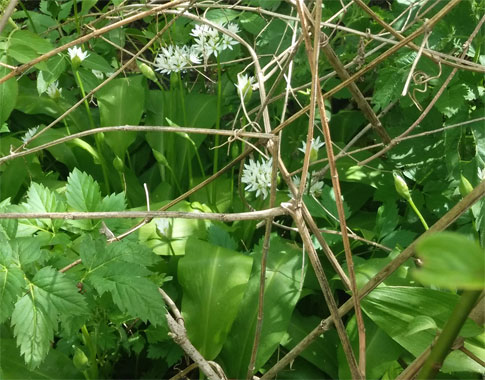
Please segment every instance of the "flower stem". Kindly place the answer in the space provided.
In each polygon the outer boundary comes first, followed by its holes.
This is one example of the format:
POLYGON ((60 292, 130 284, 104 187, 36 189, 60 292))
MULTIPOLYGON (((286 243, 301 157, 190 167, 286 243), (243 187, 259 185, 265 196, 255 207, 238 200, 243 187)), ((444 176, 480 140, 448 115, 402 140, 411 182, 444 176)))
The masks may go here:
POLYGON ((410 199, 409 197, 408 202, 409 204, 414 211, 417 215, 420 220, 426 231, 429 230, 429 227, 424 218, 416 206, 411 197, 410 199))
MULTIPOLYGON (((101 137, 98 133, 94 135, 97 151, 98 149, 98 156, 100 160, 105 186, 106 193, 108 194, 110 193, 110 189, 107 171, 106 162, 102 153, 101 144, 101 137)), ((78 69, 73 67, 73 71, 79 87, 83 98, 86 98, 86 94, 84 88, 78 69)), ((95 126, 91 111, 87 99, 84 99, 84 103, 90 124, 91 129, 95 129, 95 126)))
MULTIPOLYGON (((217 106, 216 127, 215 125, 216 131, 220 129, 221 110, 222 98, 222 88, 221 71, 220 58, 221 57, 217 56, 217 79, 218 77, 217 86, 217 106)), ((217 147, 219 144, 219 135, 215 135, 214 146, 215 146, 213 168, 213 175, 218 171, 219 150, 217 147)), ((215 183, 212 189, 212 198, 211 203, 215 205, 216 203, 216 197, 217 193, 215 183)))
MULTIPOLYGON (((180 95, 182 109, 183 117, 183 123, 186 128, 188 126, 187 122, 187 118, 185 102, 184 91, 181 74, 180 75, 180 71, 178 74, 178 78, 180 95)), ((193 177, 192 176, 192 163, 190 159, 189 149, 188 151, 187 149, 185 156, 187 160, 188 173, 189 177, 189 185, 191 182, 193 177)))

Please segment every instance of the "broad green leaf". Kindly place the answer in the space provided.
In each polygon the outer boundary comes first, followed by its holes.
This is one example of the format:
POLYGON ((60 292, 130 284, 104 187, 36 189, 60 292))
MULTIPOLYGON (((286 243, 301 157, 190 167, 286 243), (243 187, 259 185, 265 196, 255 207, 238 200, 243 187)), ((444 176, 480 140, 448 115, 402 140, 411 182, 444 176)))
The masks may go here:
POLYGON ((0 264, 0 303, 2 306, 0 309, 0 324, 4 322, 12 314, 17 297, 23 294, 23 288, 25 284, 24 275, 22 271, 17 266, 13 265, 5 266, 0 264))
MULTIPOLYGON (((175 219, 171 220, 172 230, 169 241, 161 239, 157 232, 156 223, 156 219, 139 229, 139 237, 140 241, 149 247, 158 255, 185 255, 185 247, 188 238, 193 237, 203 239, 207 239, 207 229, 210 225, 209 221, 193 219, 175 219)), ((199 213, 200 212, 212 212, 208 207, 197 202, 180 202, 168 210, 173 211, 179 211, 199 213)))
POLYGON ((100 71, 104 73, 109 73, 114 71, 115 69, 101 56, 92 51, 90 51, 90 53, 88 57, 82 62, 82 66, 85 68, 92 70, 96 70, 100 71))
MULTIPOLYGON (((308 347, 299 355, 306 360, 325 372, 332 378, 338 378, 338 369, 337 350, 339 339, 335 329, 330 329, 320 336, 308 347)), ((281 342, 282 345, 289 350, 293 349, 298 343, 302 340, 321 322, 321 318, 316 317, 315 315, 307 316, 302 315, 298 310, 295 310, 288 327, 287 334, 281 342)))
MULTIPOLYGON (((41 184, 36 183, 32 183, 27 192, 27 202, 23 203, 23 206, 26 212, 40 213, 57 212, 62 212, 66 210, 65 204, 57 193, 45 187, 41 184)), ((36 219, 33 223, 36 225, 50 229, 54 232, 63 224, 63 220, 47 219, 36 219)))
POLYGON ((428 285, 433 285, 453 289, 472 289, 479 290, 485 287, 484 281, 485 275, 485 254, 482 248, 478 244, 464 236, 457 233, 449 232, 440 232, 421 240, 416 247, 416 251, 418 255, 423 261, 423 266, 414 272, 414 276, 421 282, 428 285))
POLYGON ((395 202, 387 202, 379 207, 377 214, 376 231, 378 234, 380 240, 386 236, 390 233, 398 226, 399 222, 399 218, 397 206, 395 202))
MULTIPOLYGON (((364 315, 364 321, 366 336, 366 378, 371 379, 379 379, 392 367, 394 362, 398 360, 405 351, 405 350, 374 323, 364 315)), ((348 323, 346 328, 352 345, 353 351, 358 359, 358 353, 359 351, 357 326, 355 317, 352 317, 348 323)), ((351 375, 341 344, 338 349, 339 373, 338 379, 350 379, 351 375)))
MULTIPOLYGON (((99 107, 101 126, 109 126, 138 125, 145 108, 145 91, 144 87, 145 79, 142 75, 117 79, 113 80, 97 92, 97 98, 99 107)), ((127 149, 136 139, 136 132, 107 132, 104 139, 118 157, 124 157, 127 149)))
MULTIPOLYGON (((15 105, 17 100, 18 90, 18 84, 15 78, 12 78, 7 81, 1 84, 0 85, 0 105, 1 103, 0 112, 0 126, 7 120, 15 105)), ((8 74, 9 70, 6 67, 0 66, 0 77, 3 77, 8 74)), ((0 62, 6 63, 4 59, 0 62)))
POLYGON ((467 87, 460 83, 450 87, 442 96, 440 96, 435 105, 436 108, 447 117, 450 118, 460 110, 465 102, 465 97, 467 94, 467 87))
POLYGON ((232 250, 237 250, 237 244, 231 236, 227 231, 227 230, 217 225, 214 224, 209 227, 208 232, 208 242, 214 245, 223 247, 232 250))
POLYGON ((19 257, 19 263, 23 266, 35 262, 40 259, 42 255, 39 238, 37 237, 28 236, 30 237, 19 237, 15 239, 11 242, 12 249, 14 253, 15 257, 19 257))
MULTIPOLYGON (((430 329, 422 330, 409 336, 410 323, 420 316, 426 316, 432 318, 436 323, 438 328, 442 328, 449 317, 458 300, 458 295, 430 289, 415 287, 386 286, 377 288, 364 298, 361 302, 364 311, 370 319, 393 339, 416 357, 420 355, 431 343, 436 337, 435 331, 430 329)), ((480 372, 484 369, 475 362, 460 352, 454 352, 446 358, 442 372, 459 371, 480 372)), ((471 320, 467 320, 459 335, 465 337, 475 337, 481 333, 481 329, 471 320)), ((478 348, 474 338, 466 340, 467 347, 474 350, 478 348)))
POLYGON ((179 261, 178 270, 178 278, 183 290, 182 310, 189 339, 207 360, 213 360, 219 353, 236 316, 247 285, 252 265, 252 259, 235 251, 216 246, 190 237, 185 248, 185 256, 179 261))
MULTIPOLYGON (((288 328, 293 311, 300 294, 300 286, 302 279, 302 257, 301 250, 291 243, 273 234, 268 253, 264 305, 264 317, 260 343, 256 360, 256 370, 263 366, 274 352, 283 338, 288 328)), ((260 266, 262 251, 262 243, 255 248, 253 271, 236 319, 221 354, 228 376, 236 378, 244 378, 247 372, 247 366, 249 362, 254 338, 258 307, 258 300, 260 277, 260 266)))
MULTIPOLYGON (((66 189, 66 193, 67 203, 71 210, 87 212, 99 211, 101 207, 101 193, 99 185, 91 176, 84 172, 82 172, 75 168, 68 177, 66 189)), ((69 223, 81 229, 89 230, 93 228, 94 222, 91 220, 74 220, 69 223)))

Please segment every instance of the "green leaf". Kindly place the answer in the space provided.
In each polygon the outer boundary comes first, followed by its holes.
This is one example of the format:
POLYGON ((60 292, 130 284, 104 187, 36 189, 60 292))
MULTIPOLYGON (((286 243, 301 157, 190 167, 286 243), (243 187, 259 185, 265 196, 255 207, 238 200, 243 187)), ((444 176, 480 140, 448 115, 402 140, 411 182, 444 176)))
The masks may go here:
MULTIPOLYGON (((9 56, 21 63, 27 63, 41 55, 48 52, 54 48, 49 41, 38 36, 38 35, 26 30, 17 30, 10 37, 7 51, 9 56)), ((48 65, 44 62, 34 65, 41 70, 46 70, 48 65)))
MULTIPOLYGON (((256 370, 267 362, 276 349, 286 333, 295 306, 300 294, 300 284, 303 279, 302 272, 302 257, 301 250, 293 244, 273 234, 268 254, 264 302, 264 317, 260 343, 256 360, 256 370)), ((230 334, 221 353, 221 357, 225 364, 228 376, 236 378, 245 378, 247 371, 247 366, 249 362, 254 338, 258 307, 258 300, 260 277, 260 266, 262 251, 262 242, 255 248, 253 269, 246 292, 230 334)))
MULTIPOLYGON (((101 207, 101 192, 99 184, 88 174, 80 171, 76 168, 75 168, 68 178, 66 188, 67 205, 74 211, 81 211, 86 212, 91 211, 99 211, 101 207)), ((82 229, 90 230, 93 226, 93 221, 89 220, 79 220, 75 221, 70 221, 70 223, 82 229)))
POLYGON ((34 370, 30 370, 26 365, 19 352, 14 339, 10 338, 6 338, 5 334, 0 334, 0 378, 8 380, 12 380, 16 379, 20 380, 33 379, 57 379, 61 380, 70 379, 84 379, 81 373, 74 367, 71 359, 59 350, 51 350, 42 364, 34 370))
POLYGON ((145 277, 149 272, 126 263, 111 263, 101 272, 97 272, 88 278, 89 280, 100 294, 109 292, 119 309, 134 318, 139 318, 145 322, 148 320, 155 325, 163 325, 166 323, 164 302, 155 283, 145 277))
POLYGON ((57 316, 60 312, 64 315, 79 315, 86 314, 87 305, 74 283, 63 274, 51 267, 43 267, 34 277, 32 283, 28 286, 28 291, 15 305, 12 316, 12 324, 20 351, 29 367, 32 369, 38 366, 47 355, 57 327, 57 316))
POLYGON ((414 276, 420 281, 425 284, 438 286, 451 289, 457 289, 455 288, 477 290, 484 289, 485 265, 485 257, 483 249, 477 244, 464 236, 457 233, 449 232, 440 232, 421 240, 416 247, 416 251, 418 255, 423 261, 423 267, 414 272, 414 276))
POLYGON ((397 206, 395 202, 387 202, 379 207, 377 214, 376 231, 378 234, 380 240, 386 236, 390 233, 398 226, 399 222, 399 218, 397 206))
POLYGON ((17 299, 23 292, 23 288, 25 284, 24 275, 21 269, 14 265, 5 266, 0 264, 0 303, 2 306, 0 309, 0 324, 10 317, 14 309, 14 306, 17 299))
MULTIPOLYGON (((391 368, 394 362, 405 352, 403 348, 389 337, 386 333, 364 315, 364 323, 366 331, 366 377, 369 379, 380 379, 385 372, 391 368)), ((351 375, 341 344, 338 349, 339 367, 339 379, 351 379, 351 375)), ((354 352, 358 353, 358 334, 356 320, 353 316, 347 325, 347 331, 351 341, 352 347, 354 352)))
POLYGON ((435 105, 437 109, 447 117, 449 118, 456 114, 463 106, 465 102, 465 98, 468 92, 467 87, 461 83, 456 85, 446 90, 446 94, 440 96, 435 105))
MULTIPOLYGON (((15 105, 17 100, 18 92, 18 84, 15 78, 12 78, 7 81, 1 84, 0 85, 0 104, 2 105, 0 108, 0 126, 7 120, 15 105)), ((8 74, 9 71, 6 67, 0 66, 0 77, 3 77, 8 74)), ((0 62, 6 63, 4 58, 0 62)))
MULTIPOLYGON (((422 330, 410 336, 411 321, 416 321, 417 316, 426 316, 433 319, 439 328, 443 328, 460 296, 454 294, 425 288, 411 287, 387 286, 377 288, 364 298, 361 302, 364 311, 370 319, 393 339, 416 357, 420 355, 432 342, 436 336, 435 331, 430 329, 422 330)), ((454 352, 447 357, 442 368, 443 372, 458 371, 479 372, 483 370, 481 366, 461 353, 454 352)), ((473 321, 468 320, 459 334, 465 338, 478 336, 482 331, 473 321)), ((473 350, 477 348, 476 342, 467 339, 465 344, 473 350)))
MULTIPOLYGON (((330 329, 313 341, 314 342, 299 355, 326 373, 332 378, 338 378, 338 369, 337 350, 339 339, 335 329, 330 329)), ((297 310, 295 310, 292 317, 287 331, 287 335, 281 343, 286 349, 291 350, 313 330, 322 320, 314 315, 308 316, 304 316, 297 310)))
MULTIPOLYGON (((0 222, 0 230, 1 232, 2 230, 9 239, 14 239, 16 236, 17 231, 18 227, 18 220, 16 219, 1 219, 0 222)), ((0 212, 6 212, 13 211, 11 206, 10 203, 10 198, 8 198, 1 202, 0 203, 0 212)))
POLYGON ((53 339, 56 326, 55 315, 54 309, 49 307, 39 299, 36 296, 36 288, 31 288, 29 293, 25 295, 16 303, 12 316, 12 326, 14 326, 14 334, 21 352, 27 365, 32 369, 39 366, 42 361, 47 355, 50 348, 50 344, 53 339))
POLYGON ((251 270, 252 259, 237 252, 210 244, 190 237, 186 245, 184 257, 179 261, 178 270, 179 281, 183 289, 182 310, 189 339, 207 360, 213 360, 219 353, 235 318, 244 293, 251 270))
POLYGON ((87 279, 101 295, 107 292, 111 293, 114 302, 120 310, 135 318, 139 318, 157 325, 162 325, 166 323, 163 299, 159 293, 158 286, 147 277, 153 273, 144 267, 158 262, 158 257, 147 248, 139 244, 127 241, 116 242, 108 245, 100 239, 94 240, 91 236, 86 235, 77 242, 83 264, 87 269, 87 279))
POLYGON ((208 230, 208 242, 214 245, 223 247, 232 250, 237 250, 237 244, 231 236, 226 230, 221 227, 217 225, 211 225, 208 230))
MULTIPOLYGON (((27 192, 27 202, 22 204, 26 212, 35 212, 41 213, 58 212, 62 212, 66 210, 65 204, 62 201, 57 193, 47 188, 41 184, 36 183, 32 183, 27 192)), ((52 230, 55 233, 63 223, 63 220, 45 219, 36 219, 34 223, 41 228, 45 227, 52 230)))
POLYGON ((116 194, 114 193, 110 195, 104 197, 101 202, 100 211, 122 211, 126 209, 126 203, 125 194, 124 192, 116 194))
POLYGON ((59 313, 65 315, 80 315, 87 314, 88 311, 87 304, 82 295, 80 294, 75 282, 62 273, 51 267, 44 267, 36 273, 32 281, 32 283, 37 290, 37 298, 45 299, 44 302, 59 313))
MULTIPOLYGON (((145 78, 141 75, 131 77, 118 79, 113 80, 97 92, 97 97, 100 114, 101 126, 109 126, 138 125, 144 112, 145 102, 145 78)), ((136 140, 136 132, 122 132, 111 132, 106 134, 105 139, 107 143, 118 157, 124 157, 128 147, 136 140)))

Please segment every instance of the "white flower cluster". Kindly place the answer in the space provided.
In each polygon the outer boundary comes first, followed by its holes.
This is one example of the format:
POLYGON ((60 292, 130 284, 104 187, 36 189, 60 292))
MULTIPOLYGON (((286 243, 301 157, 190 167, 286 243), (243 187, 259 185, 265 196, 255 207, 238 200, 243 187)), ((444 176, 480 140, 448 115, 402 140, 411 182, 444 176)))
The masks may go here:
POLYGON ((200 64, 200 59, 197 52, 194 48, 194 46, 190 47, 185 45, 183 46, 170 45, 165 48, 162 48, 158 56, 156 57, 155 62, 156 70, 162 73, 170 74, 172 72, 178 72, 183 71, 192 64, 200 64))
POLYGON ((268 160, 261 159, 261 163, 250 159, 249 164, 245 164, 242 176, 241 181, 246 184, 245 190, 252 192, 255 191, 256 193, 256 197, 263 194, 263 199, 265 199, 269 193, 269 190, 271 186, 272 162, 272 157, 268 160))
MULTIPOLYGON (((307 180, 305 188, 305 194, 309 193, 312 196, 319 197, 321 194, 324 183, 323 181, 318 181, 316 176, 316 172, 314 171, 312 172, 311 181, 310 189, 309 186, 310 181, 307 180)), ((298 188, 301 180, 300 177, 295 176, 294 178, 293 176, 293 181, 296 187, 298 188)), ((290 191, 289 194, 291 198, 292 196, 291 192, 290 191)))
MULTIPOLYGON (((190 34, 194 39, 195 43, 190 46, 184 45, 182 46, 172 45, 162 48, 155 60, 156 71, 167 74, 184 71, 193 64, 200 64, 202 59, 206 62, 211 55, 217 56, 220 52, 229 48, 232 50, 232 46, 239 43, 229 36, 218 32, 218 31, 204 24, 205 25, 195 25, 190 34)), ((226 27, 229 31, 236 34, 240 31, 237 24, 229 23, 226 27)))
POLYGON ((255 84, 255 80, 253 76, 250 76, 250 77, 246 74, 242 75, 240 72, 237 76, 238 80, 238 82, 236 85, 239 94, 242 99, 247 99, 251 98, 252 90, 253 85, 255 84))

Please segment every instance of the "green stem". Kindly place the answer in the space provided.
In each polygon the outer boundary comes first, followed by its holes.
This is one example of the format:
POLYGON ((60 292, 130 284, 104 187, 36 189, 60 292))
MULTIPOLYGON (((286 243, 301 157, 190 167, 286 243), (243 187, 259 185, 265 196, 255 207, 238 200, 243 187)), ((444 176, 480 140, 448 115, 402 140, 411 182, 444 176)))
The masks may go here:
MULTIPOLYGON (((107 171, 107 166, 106 162, 102 153, 101 144, 101 137, 98 133, 94 135, 97 150, 101 165, 102 169, 105 186, 106 193, 109 194, 110 190, 109 181, 107 171)), ((83 98, 86 98, 86 94, 84 88, 78 69, 73 67, 73 71, 79 87, 83 98)), ((87 99, 84 99, 84 103, 90 124, 91 129, 95 129, 95 126, 90 107, 87 99)))
MULTIPOLYGON (((220 129, 221 112, 222 96, 222 90, 221 71, 220 58, 218 55, 217 60, 217 76, 218 80, 217 85, 217 106, 216 127, 215 125, 216 131, 220 129)), ((215 135, 215 147, 213 167, 213 175, 218 171, 219 150, 217 147, 219 144, 219 135, 215 135)), ((217 194, 215 184, 212 189, 212 198, 211 203, 215 205, 216 203, 215 199, 217 194)))
MULTIPOLYGON (((184 127, 187 127, 187 119, 185 101, 184 95, 184 91, 181 74, 180 75, 180 71, 178 74, 178 78, 180 95, 182 110, 184 127)), ((188 173, 189 177, 189 186, 192 179, 192 163, 190 159, 188 150, 187 149, 185 156, 187 160, 188 173)))
POLYGON ((420 220, 426 231, 429 230, 429 227, 426 222, 424 218, 414 203, 411 197, 410 199, 409 197, 408 202, 409 204, 414 211, 417 215, 420 220))
POLYGON ((423 366, 417 377, 418 380, 430 379, 434 378, 450 350, 460 330, 464 324, 471 310, 472 310, 482 291, 480 290, 464 290, 450 316, 438 339, 433 347, 429 356, 423 366))
POLYGON ((73 3, 73 8, 75 17, 76 25, 77 34, 80 35, 80 26, 78 14, 77 9, 77 0, 75 0, 73 3))
POLYGON ((86 325, 82 325, 81 329, 83 340, 89 351, 89 353, 90 367, 89 372, 91 372, 91 379, 98 379, 98 370, 96 358, 97 355, 96 346, 94 345, 88 330, 87 329, 86 325))
POLYGON ((32 20, 29 13, 25 7, 22 1, 18 1, 20 2, 18 3, 26 15, 28 19, 34 33, 37 34, 39 34, 38 33, 32 20))

